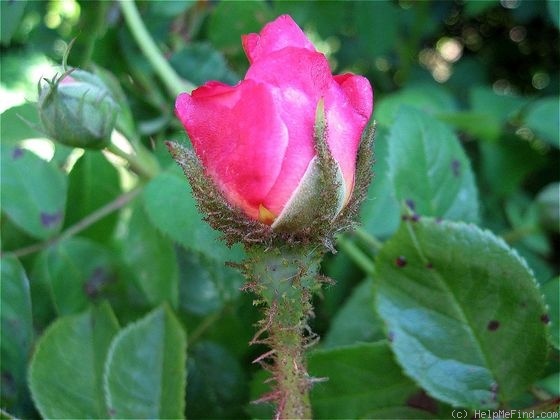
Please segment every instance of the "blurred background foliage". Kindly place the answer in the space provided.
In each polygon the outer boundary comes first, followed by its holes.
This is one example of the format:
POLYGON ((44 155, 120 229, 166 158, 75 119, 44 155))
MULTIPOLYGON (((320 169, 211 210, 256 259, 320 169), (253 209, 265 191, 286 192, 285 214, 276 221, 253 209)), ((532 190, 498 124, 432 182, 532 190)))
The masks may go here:
MULTIPOLYGON (((1 1, 1 74, 0 95, 2 160, 2 409, 25 418, 39 416, 30 396, 26 370, 37 339, 58 317, 87 312, 91 303, 110 302, 111 307, 89 315, 125 326, 166 301, 188 332, 188 358, 187 415, 191 418, 238 418, 265 414, 249 404, 260 384, 251 361, 264 349, 247 345, 259 315, 249 294, 240 292, 242 278, 223 263, 243 257, 240 249, 229 250, 216 241, 217 235, 200 222, 184 178, 167 153, 163 141, 185 139, 184 131, 174 116, 174 97, 137 45, 116 2, 108 1, 1 1), (102 74, 115 88, 124 111, 120 128, 145 164, 154 168, 150 175, 133 173, 127 163, 101 152, 69 148, 46 139, 37 128, 36 87, 40 78, 53 76, 73 38, 68 64, 102 74), (25 221, 43 208, 62 206, 64 216, 51 227, 33 226, 25 221), (43 242, 56 238, 110 202, 115 211, 50 246, 43 242), (30 284, 29 296, 16 290, 13 305, 7 305, 6 279, 23 275, 30 284), (5 160, 25 149, 23 167, 13 169, 5 160)), ((383 241, 392 236, 399 225, 401 209, 388 176, 388 134, 403 104, 423 111, 456 130, 472 166, 480 204, 480 215, 470 220, 496 233, 524 257, 549 296, 557 295, 560 240, 558 225, 559 137, 559 2, 554 0, 418 1, 137 1, 137 5, 152 38, 178 74, 196 86, 212 79, 235 84, 249 67, 240 43, 240 35, 257 31, 279 14, 289 13, 330 61, 333 73, 354 72, 367 76, 375 88, 375 118, 378 123, 376 177, 363 213, 363 231, 383 241)), ((333 360, 343 360, 349 365, 366 356, 374 363, 387 360, 386 349, 377 342, 386 336, 372 306, 371 278, 363 283, 368 268, 354 259, 353 246, 373 255, 376 249, 357 235, 341 238, 340 252, 326 259, 323 270, 337 282, 316 299, 315 331, 322 336, 321 350, 354 343, 377 343, 354 348, 352 354, 319 353, 311 359, 311 366, 329 366, 333 360)), ((399 412, 405 419, 446 414, 448 407, 431 399, 392 365, 385 365, 400 394, 399 412)), ((558 351, 552 352, 538 392, 558 396, 558 351)), ((534 403, 534 393, 525 395, 511 405, 526 407, 534 403)), ((388 413, 364 407, 380 418, 388 413)), ((168 312, 153 313, 170 323, 168 312)), ((344 373, 334 370, 327 375, 334 378, 344 373)), ((363 389, 373 385, 364 378, 363 389)), ((72 382, 71 375, 58 380, 72 382)), ((334 411, 334 417, 349 414, 334 411)))

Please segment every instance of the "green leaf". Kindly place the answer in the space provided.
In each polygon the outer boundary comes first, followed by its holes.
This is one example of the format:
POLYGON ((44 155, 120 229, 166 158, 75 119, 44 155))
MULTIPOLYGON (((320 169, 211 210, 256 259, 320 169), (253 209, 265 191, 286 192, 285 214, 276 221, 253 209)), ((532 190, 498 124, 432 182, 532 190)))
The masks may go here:
POLYGON ((29 281, 22 265, 16 258, 3 257, 0 265, 1 273, 1 285, 0 289, 1 299, 1 334, 0 338, 2 377, 2 401, 10 400, 17 404, 25 388, 27 363, 34 335, 33 328, 29 281))
POLYGON ((221 309, 225 303, 235 300, 239 296, 243 278, 240 273, 222 264, 216 263, 201 254, 177 248, 177 257, 179 265, 179 278, 180 308, 193 314, 204 316, 221 309))
POLYGON ((442 123, 417 110, 404 106, 398 113, 390 135, 388 156, 390 176, 392 180, 397 198, 402 201, 406 200, 409 206, 418 214, 456 220, 476 222, 478 218, 478 194, 469 162, 456 136, 442 123))
POLYGON ((386 324, 394 353, 407 374, 414 379, 431 395, 452 405, 475 408, 492 408, 510 400, 536 380, 542 371, 547 353, 544 318, 545 310, 535 279, 524 261, 499 238, 472 225, 423 219, 403 223, 395 235, 384 245, 377 258, 377 309, 386 324))
POLYGON ((560 349, 560 276, 548 281, 542 286, 542 290, 545 301, 548 307, 549 327, 550 334, 549 335, 549 341, 556 349, 560 349))
POLYGON ((240 246, 234 246, 230 251, 219 239, 219 234, 211 228, 203 221, 198 211, 187 180, 182 173, 177 165, 173 165, 169 170, 158 175, 147 185, 143 194, 144 205, 150 219, 157 228, 163 233, 186 248, 204 254, 209 258, 222 263, 227 261, 238 260, 242 254, 240 246))
POLYGON ((481 167, 479 172, 480 176, 491 189, 493 193, 499 196, 507 196, 513 193, 528 176, 543 167, 546 163, 546 158, 532 147, 529 143, 514 136, 505 135, 497 142, 483 142, 479 144, 481 155, 480 159, 481 163, 481 167))
POLYGON ((115 273, 113 261, 108 249, 88 239, 77 237, 71 237, 47 249, 41 254, 37 273, 40 277, 36 281, 41 281, 48 285, 53 303, 59 315, 65 315, 80 312, 86 309, 89 303, 95 299, 109 283, 114 280, 115 273))
POLYGON ((215 47, 229 55, 234 55, 241 54, 242 50, 242 46, 239 41, 244 34, 259 32, 262 28, 272 17, 269 9, 264 1, 248 1, 243 2, 221 2, 216 5, 209 19, 207 36, 215 47))
POLYGON ((29 383, 33 398, 39 411, 44 418, 107 418, 109 413, 105 404, 102 379, 104 363, 112 339, 118 330, 118 323, 109 305, 105 303, 96 308, 92 307, 84 313, 60 318, 47 329, 39 341, 29 369, 29 383))
MULTIPOLYGON (((11 107, 0 114, 0 136, 3 144, 15 145, 14 143, 24 139, 44 137, 44 135, 34 128, 40 124, 36 105, 29 102, 18 106, 11 107)), ((5 2, 0 3, 0 4, 4 4, 5 2)))
POLYGON ((360 341, 365 342, 375 341, 383 337, 381 321, 375 312, 373 304, 374 299, 373 290, 373 280, 367 279, 354 289, 351 296, 348 298, 332 320, 331 325, 325 337, 321 342, 324 348, 329 348, 352 344, 360 341))
POLYGON ((186 367, 186 336, 179 321, 167 306, 163 304, 140 320, 124 328, 112 342, 105 368, 104 381, 108 408, 112 418, 183 418, 185 405, 186 367))
POLYGON ((388 129, 383 126, 379 126, 376 131, 375 140, 375 152, 374 179, 368 191, 368 199, 362 204, 361 213, 361 220, 363 228, 377 237, 386 237, 391 235, 397 229, 400 218, 400 211, 399 204, 394 196, 392 184, 389 174, 387 157, 389 146, 388 142, 389 140, 388 129))
MULTIPOLYGON (((399 18, 404 11, 390 1, 378 1, 374 2, 356 2, 349 7, 354 7, 354 14, 352 23, 354 29, 359 36, 357 37, 363 54, 373 59, 388 53, 393 49, 398 41, 399 22, 399 18)), ((340 14, 340 10, 334 10, 340 14)))
POLYGON ((560 148, 560 135, 559 131, 560 121, 560 97, 556 96, 543 98, 532 104, 525 117, 525 124, 540 138, 557 149, 560 148))
POLYGON ((38 239, 47 239, 60 231, 64 217, 67 188, 67 179, 63 172, 50 163, 43 160, 31 152, 14 146, 8 147, 2 145, 0 154, 1 176, 0 182, 2 211, 6 213, 9 218, 25 232, 38 239))
POLYGON ((418 387, 402 374, 400 367, 395 363, 389 347, 384 341, 379 343, 363 344, 317 351, 310 354, 308 362, 310 375, 317 378, 328 378, 327 381, 316 384, 311 391, 311 399, 314 416, 318 418, 340 419, 359 418, 372 418, 376 410, 383 410, 383 415, 376 418, 397 418, 391 414, 406 407, 407 400, 418 392, 418 387))
POLYGON ((455 110, 457 107, 455 100, 449 93, 440 86, 429 84, 423 84, 409 87, 381 98, 375 107, 375 118, 381 126, 392 126, 396 118, 401 107, 405 106, 412 107, 430 114, 446 113, 455 110))
MULTIPOLYGON (((109 163, 100 151, 86 151, 82 157, 76 162, 69 176, 68 203, 67 202, 65 226, 70 226, 97 210, 117 197, 120 192, 119 175, 115 167, 109 163)), ((118 212, 113 212, 79 234, 100 242, 107 242, 111 237, 118 218, 118 212)))
POLYGON ((154 3, 148 3, 148 15, 153 16, 173 17, 177 16, 186 12, 191 8, 196 5, 196 0, 168 0, 160 4, 154 3))
POLYGON ((547 0, 549 14, 551 19, 556 27, 556 28, 560 28, 560 9, 559 4, 557 0, 547 0))
POLYGON ((166 238, 162 236, 150 222, 143 208, 139 204, 134 210, 126 233, 122 240, 122 258, 129 268, 138 286, 150 304, 155 305, 167 301, 175 308, 178 303, 179 288, 178 283, 178 265, 173 244, 166 238))
POLYGON ((447 112, 438 114, 438 119, 454 126, 455 129, 466 132, 473 137, 491 142, 498 140, 502 133, 502 128, 501 123, 494 118, 489 114, 481 112, 469 111, 458 111, 460 112, 446 113, 447 112))
POLYGON ((187 414, 189 418, 208 418, 225 419, 244 418, 243 406, 248 398, 248 388, 244 372, 240 364, 227 349, 212 342, 201 342, 189 350, 187 401, 188 410, 187 414))
POLYGON ((470 93, 470 100, 472 111, 478 113, 483 114, 490 118, 494 125, 501 127, 507 122, 515 118, 527 103, 529 99, 508 94, 498 94, 491 88, 486 86, 473 88, 470 93))
POLYGON ((0 15, 1 19, 0 32, 0 43, 3 45, 9 45, 12 37, 18 28, 18 26, 23 16, 27 0, 20 0, 18 1, 4 1, 0 2, 0 15))
POLYGON ((470 17, 479 15, 485 12, 489 9, 494 7, 498 4, 498 0, 487 0, 483 1, 475 0, 467 0, 465 3, 465 13, 470 17))
POLYGON ((182 49, 176 52, 170 59, 170 63, 176 70, 179 75, 186 78, 194 84, 199 86, 209 80, 216 80, 230 84, 234 84, 239 81, 239 77, 229 68, 223 54, 207 43, 190 43, 182 49))

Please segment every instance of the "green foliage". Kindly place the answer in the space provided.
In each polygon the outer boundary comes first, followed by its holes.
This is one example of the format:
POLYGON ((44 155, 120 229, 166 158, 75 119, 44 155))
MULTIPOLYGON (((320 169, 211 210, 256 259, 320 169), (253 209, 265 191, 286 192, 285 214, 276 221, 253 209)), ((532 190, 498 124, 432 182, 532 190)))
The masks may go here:
POLYGON ((472 225, 424 220, 403 222, 396 234, 383 246, 377 261, 379 281, 376 287, 378 312, 386 323, 391 345, 399 362, 408 374, 416 380, 433 396, 456 406, 497 408, 499 403, 509 401, 529 386, 542 371, 546 356, 545 317, 546 312, 539 289, 530 270, 522 259, 495 236, 472 225))
POLYGON ((180 323, 167 306, 161 306, 142 319, 120 331, 111 344, 105 365, 104 388, 110 416, 117 418, 181 418, 185 408, 184 397, 186 382, 186 336, 180 323))
POLYGON ((170 303, 173 307, 177 307, 179 290, 177 263, 172 243, 158 232, 155 227, 150 224, 144 210, 139 206, 133 211, 127 233, 122 242, 122 260, 128 267, 138 287, 143 293, 149 303, 153 305, 166 301, 170 303))
MULTIPOLYGON (((179 77, 197 86, 211 79, 234 85, 249 67, 239 38, 283 13, 290 14, 328 59, 334 73, 354 72, 367 76, 375 88, 375 176, 362 209, 360 230, 341 238, 336 256, 329 256, 322 269, 335 281, 316 297, 311 329, 322 337, 307 357, 311 377, 329 379, 315 382, 311 396, 315 418, 451 418, 451 406, 468 410, 489 407, 550 410, 558 396, 559 302, 559 106, 558 1, 505 1, 277 1, 243 2, 135 2, 151 38, 179 77)), ((265 418, 273 415, 270 405, 250 404, 270 391, 254 359, 266 351, 262 346, 248 346, 262 315, 251 293, 242 291, 243 277, 226 262, 240 262, 245 256, 239 245, 228 249, 202 219, 183 174, 172 161, 163 142, 186 138, 172 111, 174 99, 158 71, 138 45, 117 3, 78 0, 61 2, 0 1, 2 60, 0 75, 1 373, 1 416, 23 418, 265 418), (99 76, 118 105, 113 147, 99 151, 65 147, 37 130, 37 82, 54 75, 72 38, 77 38, 67 61, 99 76)))
POLYGON ((1 207, 3 212, 19 227, 31 236, 40 239, 47 239, 60 231, 64 217, 67 189, 67 179, 59 169, 52 164, 44 161, 33 153, 16 146, 9 147, 2 145, 0 158, 1 172, 1 207))
POLYGON ((103 384, 103 373, 104 363, 112 339, 118 330, 118 323, 110 307, 105 303, 96 308, 92 308, 81 314, 61 317, 46 330, 39 341, 29 368, 29 385, 37 407, 43 417, 52 418, 106 418, 109 413, 104 397, 103 384))
MULTIPOLYGON (((82 157, 76 162, 69 176, 68 195, 65 222, 66 227, 78 222, 88 215, 114 199, 120 194, 119 181, 119 176, 115 167, 108 162, 100 151, 86 151, 82 157)), ((118 219, 117 214, 113 213, 109 215, 82 232, 82 235, 103 243, 110 239, 118 219)))
MULTIPOLYGON (((419 391, 418 387, 404 375, 394 360, 388 345, 384 341, 372 344, 363 344, 318 351, 311 354, 309 358, 309 370, 312 375, 325 381, 317 384, 312 391, 311 396, 315 414, 317 418, 394 418, 407 409, 407 400, 419 391)), ((414 418, 429 418, 428 413, 424 413, 425 417, 411 417, 414 418)))
POLYGON ((112 279, 114 272, 114 265, 110 252, 102 246, 85 238, 76 237, 67 239, 52 247, 45 250, 39 257, 37 264, 38 270, 35 278, 46 286, 52 300, 54 307, 59 315, 66 315, 80 312, 86 309, 90 301, 93 301, 112 279))
POLYGON ((1 265, 1 287, 0 291, 1 317, 1 331, 0 340, 2 375, 2 387, 6 400, 15 405, 25 397, 27 363, 34 337, 31 301, 28 278, 21 263, 16 258, 4 258, 1 265))
POLYGON ((405 201, 410 208, 422 215, 474 222, 478 221, 478 199, 476 186, 469 162, 456 137, 444 124, 427 116, 416 110, 404 107, 400 109, 394 122, 389 141, 389 172, 393 183, 396 196, 400 201, 405 201))

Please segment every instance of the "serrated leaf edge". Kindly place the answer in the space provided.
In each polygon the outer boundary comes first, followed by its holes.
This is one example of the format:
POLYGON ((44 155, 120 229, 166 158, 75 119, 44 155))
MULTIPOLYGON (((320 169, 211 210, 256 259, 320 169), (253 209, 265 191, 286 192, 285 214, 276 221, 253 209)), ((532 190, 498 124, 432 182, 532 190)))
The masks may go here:
MULTIPOLYGON (((180 322, 169 307, 167 302, 157 307, 141 318, 129 324, 120 330, 113 339, 107 353, 103 375, 103 386, 105 401, 106 405, 111 412, 113 403, 109 386, 109 378, 111 366, 116 349, 120 342, 132 331, 145 324, 149 324, 153 318, 157 316, 159 312, 164 311, 164 317, 168 317, 172 322, 176 322, 179 327, 180 334, 183 345, 179 353, 181 358, 181 363, 184 368, 184 372, 183 379, 181 383, 181 393, 182 397, 180 403, 180 411, 184 414, 186 403, 186 379, 187 381, 186 368, 187 336, 180 322)), ((158 406, 158 413, 161 413, 161 406, 158 406)), ((108 417, 114 418, 110 412, 108 417)))
MULTIPOLYGON (((437 219, 425 217, 422 222, 426 221, 445 226, 461 226, 473 229, 485 239, 489 240, 512 256, 527 272, 530 276, 534 286, 539 293, 544 309, 549 310, 534 273, 527 263, 519 254, 516 250, 508 245, 503 238, 496 236, 491 230, 480 228, 477 224, 458 221, 452 221, 446 220, 438 222, 437 219)), ((407 223, 407 231, 420 257, 427 263, 427 260, 419 246, 416 239, 416 235, 412 230, 411 225, 416 222, 404 221, 403 223, 407 223)), ((408 367, 402 364, 398 357, 394 357, 396 361, 410 379, 421 386, 425 386, 423 383, 419 383, 408 367)), ((430 395, 439 400, 453 404, 457 403, 454 401, 450 401, 446 396, 432 390, 424 390, 430 395)), ((487 356, 481 347, 477 336, 473 333, 478 347, 482 356, 487 360, 487 356)), ((374 292, 375 306, 377 309, 379 296, 376 289, 374 292)), ((484 368, 488 370, 492 375, 493 379, 496 380, 496 376, 492 369, 488 368, 488 363, 484 368)), ((388 330, 388 326, 385 322, 385 333, 387 334, 388 330)), ((548 334, 549 325, 545 326, 548 334)), ((544 364, 540 369, 544 371, 544 364)), ((463 310, 459 311, 463 316, 463 310)), ((384 319, 379 312, 378 315, 384 319)))

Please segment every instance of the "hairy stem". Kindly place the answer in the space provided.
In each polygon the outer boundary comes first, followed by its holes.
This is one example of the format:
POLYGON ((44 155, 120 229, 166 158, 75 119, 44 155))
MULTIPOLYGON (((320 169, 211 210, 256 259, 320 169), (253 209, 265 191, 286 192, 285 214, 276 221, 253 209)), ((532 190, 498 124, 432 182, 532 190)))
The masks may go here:
POLYGON ((248 288, 258 294, 266 307, 266 317, 259 323, 260 328, 251 344, 261 343, 269 346, 271 350, 255 360, 271 372, 274 382, 274 389, 256 402, 274 401, 277 406, 276 419, 294 419, 311 418, 311 407, 309 397, 309 391, 313 382, 306 371, 305 350, 313 341, 314 336, 310 331, 308 321, 312 314, 311 296, 320 286, 320 280, 317 274, 321 253, 303 248, 274 248, 257 250, 253 248, 247 251, 250 257, 242 267, 249 281, 248 288))

